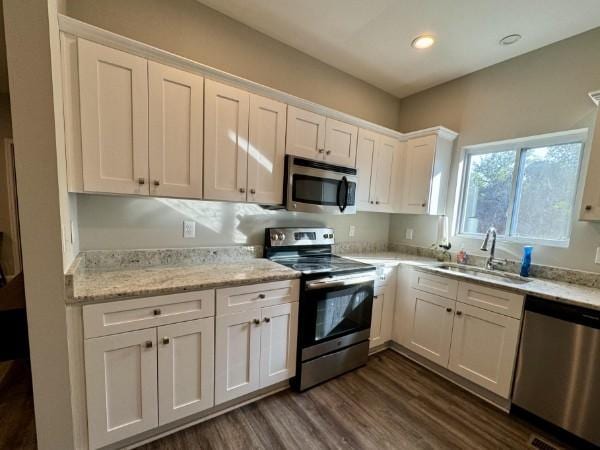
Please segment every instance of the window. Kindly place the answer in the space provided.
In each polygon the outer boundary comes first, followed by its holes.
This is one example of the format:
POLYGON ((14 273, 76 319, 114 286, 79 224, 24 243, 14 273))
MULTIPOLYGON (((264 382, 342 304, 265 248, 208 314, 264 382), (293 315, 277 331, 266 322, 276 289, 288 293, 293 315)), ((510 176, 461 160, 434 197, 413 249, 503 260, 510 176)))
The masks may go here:
POLYGON ((567 246, 569 242, 575 200, 583 151, 587 130, 575 131, 469 147, 465 151, 459 235, 482 235, 491 226, 495 227, 500 237, 510 241, 537 243, 560 246, 567 246))

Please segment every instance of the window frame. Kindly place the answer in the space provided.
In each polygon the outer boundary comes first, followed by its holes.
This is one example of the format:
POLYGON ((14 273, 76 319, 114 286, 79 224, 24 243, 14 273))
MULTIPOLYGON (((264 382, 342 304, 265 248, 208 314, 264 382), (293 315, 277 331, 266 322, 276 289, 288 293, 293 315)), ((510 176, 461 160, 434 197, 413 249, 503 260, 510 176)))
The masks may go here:
POLYGON ((467 146, 463 147, 461 155, 459 174, 458 197, 455 235, 462 238, 483 239, 485 233, 468 233, 463 231, 466 212, 466 201, 472 155, 485 154, 510 151, 515 151, 515 162, 513 170, 512 181, 505 226, 506 234, 498 235, 498 241, 523 244, 531 244, 565 248, 569 247, 576 210, 575 204, 581 189, 583 163, 588 134, 588 128, 540 135, 467 146), (560 240, 536 238, 526 238, 513 235, 515 205, 519 179, 521 174, 522 156, 524 151, 532 148, 575 143, 581 143, 576 187, 572 201, 573 206, 569 226, 569 237, 565 240, 560 240))

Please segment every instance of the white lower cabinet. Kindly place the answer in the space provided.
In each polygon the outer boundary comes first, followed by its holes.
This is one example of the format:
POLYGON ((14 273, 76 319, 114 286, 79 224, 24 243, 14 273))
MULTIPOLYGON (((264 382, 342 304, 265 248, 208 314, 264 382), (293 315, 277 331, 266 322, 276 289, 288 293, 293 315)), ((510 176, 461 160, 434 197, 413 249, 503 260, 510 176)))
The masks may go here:
POLYGON ((503 397, 508 398, 513 377, 514 361, 517 349, 520 327, 519 320, 499 314, 461 303, 457 303, 457 309, 453 329, 449 364, 448 368, 459 375, 503 397))
POLYGON ((159 424, 162 425, 204 410, 214 405, 214 320, 213 317, 163 326, 157 328, 158 336, 158 364, 159 424))
POLYGON ((98 448, 151 429, 158 426, 157 375, 156 328, 148 329, 85 340, 85 365, 88 413, 88 428, 90 448, 98 448))
POLYGON ((409 318, 406 347, 418 354, 442 366, 447 366, 449 357, 454 315, 455 301, 429 293, 412 289, 411 297, 413 309, 409 318))
POLYGON ((261 326, 260 387, 265 387, 289 379, 295 375, 297 340, 298 301, 280 305, 262 308, 261 313, 262 324, 261 326))
POLYGON ((384 267, 377 267, 377 278, 375 284, 371 322, 370 339, 369 348, 374 348, 384 344, 392 339, 396 287, 395 284, 395 267, 384 267))

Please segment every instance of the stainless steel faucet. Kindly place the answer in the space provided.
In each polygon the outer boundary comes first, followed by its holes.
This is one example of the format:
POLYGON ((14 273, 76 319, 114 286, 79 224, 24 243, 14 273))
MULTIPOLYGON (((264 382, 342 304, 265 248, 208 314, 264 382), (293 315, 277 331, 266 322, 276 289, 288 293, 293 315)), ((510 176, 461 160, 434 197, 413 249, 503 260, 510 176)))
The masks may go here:
POLYGON ((491 234, 492 240, 490 251, 490 255, 487 259, 486 264, 486 268, 489 270, 494 270, 496 267, 496 265, 503 265, 507 263, 507 259, 499 259, 495 258, 495 251, 496 245, 497 231, 493 225, 489 227, 486 233, 485 238, 480 249, 483 251, 487 251, 488 242, 491 234))

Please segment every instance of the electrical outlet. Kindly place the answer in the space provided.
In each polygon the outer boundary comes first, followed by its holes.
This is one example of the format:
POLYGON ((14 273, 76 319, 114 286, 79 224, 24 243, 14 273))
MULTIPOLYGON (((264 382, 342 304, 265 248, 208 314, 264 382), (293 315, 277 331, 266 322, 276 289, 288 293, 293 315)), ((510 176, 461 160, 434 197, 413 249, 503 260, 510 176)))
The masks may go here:
POLYGON ((354 237, 355 235, 355 226, 351 225, 350 224, 349 231, 349 237, 354 237))
POLYGON ((405 238, 407 240, 411 240, 413 239, 413 235, 414 231, 412 228, 408 228, 406 229, 405 238))
POLYGON ((183 237, 186 238, 195 238, 195 222, 186 220, 183 223, 183 237))
POLYGON ((598 247, 596 253, 595 262, 596 264, 600 264, 600 247, 598 247))

